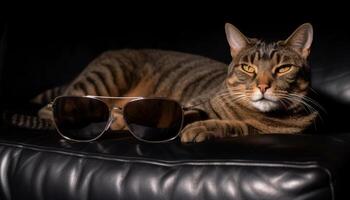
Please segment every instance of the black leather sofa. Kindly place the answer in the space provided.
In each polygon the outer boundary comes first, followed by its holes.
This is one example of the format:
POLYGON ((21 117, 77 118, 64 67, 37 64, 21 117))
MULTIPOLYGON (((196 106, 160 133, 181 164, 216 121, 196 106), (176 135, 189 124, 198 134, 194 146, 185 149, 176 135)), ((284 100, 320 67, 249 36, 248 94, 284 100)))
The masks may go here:
MULTIPOLYGON (((162 144, 148 144, 137 141, 126 132, 111 133, 95 142, 89 143, 72 143, 61 138, 53 131, 41 131, 18 129, 1 124, 0 135, 0 199, 154 199, 209 199, 312 200, 350 199, 348 188, 350 160, 350 130, 348 126, 349 97, 348 87, 350 79, 348 66, 350 62, 342 58, 350 53, 346 47, 329 49, 329 45, 333 42, 340 47, 339 37, 345 44, 350 44, 343 31, 340 35, 321 32, 322 37, 316 37, 311 59, 313 70, 313 85, 319 94, 317 98, 327 111, 323 116, 324 122, 318 124, 317 130, 313 130, 301 135, 263 135, 225 139, 196 144, 182 144, 177 140, 162 144)), ((159 28, 160 23, 143 25, 142 38, 136 29, 125 24, 107 31, 102 34, 98 31, 88 32, 100 22, 90 22, 83 24, 72 22, 68 25, 37 23, 8 24, 2 29, 1 52, 1 86, 2 110, 9 109, 24 113, 35 113, 36 107, 27 103, 32 96, 42 90, 67 81, 76 75, 94 56, 107 49, 126 48, 159 48, 183 51, 204 55, 228 62, 229 56, 223 32, 223 21, 215 21, 206 28, 200 30, 187 24, 183 25, 177 24, 176 32, 169 26, 159 28)), ((286 34, 295 28, 299 21, 288 25, 281 25, 286 34)), ((321 26, 315 25, 315 34, 321 26)), ((249 31, 248 26, 242 28, 249 31)), ((274 35, 281 37, 280 33, 274 35)))

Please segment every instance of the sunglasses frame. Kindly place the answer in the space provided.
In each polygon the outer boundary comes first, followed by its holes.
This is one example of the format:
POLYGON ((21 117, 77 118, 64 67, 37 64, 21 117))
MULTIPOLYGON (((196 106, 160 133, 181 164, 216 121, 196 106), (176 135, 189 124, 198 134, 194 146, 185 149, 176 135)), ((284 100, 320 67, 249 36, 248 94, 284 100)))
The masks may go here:
POLYGON ((52 120, 56 130, 59 134, 62 137, 67 140, 75 142, 92 142, 97 140, 108 130, 115 119, 113 116, 113 112, 116 111, 122 114, 123 115, 123 119, 128 130, 133 136, 134 137, 140 141, 148 143, 162 143, 167 142, 173 140, 179 136, 183 127, 184 119, 184 112, 187 108, 183 107, 178 101, 171 99, 163 97, 119 97, 99 96, 88 95, 86 96, 59 96, 55 98, 52 102, 48 104, 48 108, 52 111, 53 116, 53 120, 52 120), (157 141, 153 141, 145 140, 139 137, 132 131, 131 131, 126 118, 125 117, 125 111, 124 107, 126 107, 129 103, 142 100, 146 100, 144 99, 162 99, 174 102, 180 106, 181 110, 181 116, 182 114, 180 128, 177 134, 173 137, 166 140, 157 141), (109 118, 104 129, 103 130, 99 135, 92 139, 88 140, 79 140, 73 139, 64 135, 59 129, 55 121, 54 116, 54 111, 55 101, 60 98, 67 98, 65 97, 82 98, 90 98, 101 102, 105 105, 106 105, 109 111, 109 118), (126 103, 123 107, 113 106, 114 107, 109 106, 106 102, 103 101, 103 99, 114 99, 112 100, 132 99, 126 103))

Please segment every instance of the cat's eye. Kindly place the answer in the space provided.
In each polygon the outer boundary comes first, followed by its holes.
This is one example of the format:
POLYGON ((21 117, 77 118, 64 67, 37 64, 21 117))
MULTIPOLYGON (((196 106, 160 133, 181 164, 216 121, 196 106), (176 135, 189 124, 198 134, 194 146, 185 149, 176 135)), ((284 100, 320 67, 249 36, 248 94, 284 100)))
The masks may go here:
POLYGON ((288 72, 291 71, 291 70, 293 66, 291 65, 284 65, 282 66, 277 68, 275 71, 276 74, 283 74, 288 72))
POLYGON ((251 73, 255 73, 255 68, 249 65, 243 64, 242 66, 241 64, 241 69, 246 72, 251 73))

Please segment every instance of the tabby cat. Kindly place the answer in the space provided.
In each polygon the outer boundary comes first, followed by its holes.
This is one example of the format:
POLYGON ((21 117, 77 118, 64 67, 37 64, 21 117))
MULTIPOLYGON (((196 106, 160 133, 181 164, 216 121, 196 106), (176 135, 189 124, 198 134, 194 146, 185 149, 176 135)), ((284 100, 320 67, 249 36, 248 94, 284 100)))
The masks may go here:
MULTIPOLYGON (((246 37, 235 27, 227 22, 225 29, 227 39, 232 57, 232 61, 229 65, 210 59, 195 55, 161 50, 122 50, 105 52, 89 64, 82 73, 66 86, 46 91, 33 100, 38 103, 48 102, 56 95, 73 95, 77 96, 88 95, 113 96, 157 96, 168 97, 179 101, 184 105, 198 105, 190 112, 205 112, 209 119, 194 122, 187 125, 181 132, 181 142, 199 142, 212 138, 218 138, 256 134, 282 133, 283 134, 300 133, 313 123, 319 113, 309 105, 312 100, 307 95, 310 89, 310 70, 307 61, 313 37, 313 27, 307 23, 300 26, 290 37, 283 41, 269 43, 246 37)), ((115 130, 126 129, 122 117, 116 114, 117 119, 110 128, 115 130)), ((42 126, 24 121, 30 118, 21 117, 13 118, 13 122, 25 126, 42 126)), ((48 120, 52 119, 51 113, 46 106, 39 111, 39 118, 48 120)), ((121 101, 116 103, 122 105, 126 103, 121 101)))

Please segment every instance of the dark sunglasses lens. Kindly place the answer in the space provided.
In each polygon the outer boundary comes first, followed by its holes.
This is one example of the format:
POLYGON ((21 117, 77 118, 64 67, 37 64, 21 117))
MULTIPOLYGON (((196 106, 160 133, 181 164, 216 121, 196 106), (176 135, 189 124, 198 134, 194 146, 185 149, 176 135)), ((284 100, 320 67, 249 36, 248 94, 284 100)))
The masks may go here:
POLYGON ((147 141, 157 142, 164 141, 171 139, 176 137, 181 129, 183 118, 183 113, 181 105, 174 101, 166 99, 139 99, 141 100, 132 101, 127 104, 124 108, 124 118, 128 126, 130 131, 138 138, 147 141))
POLYGON ((107 105, 101 101, 92 98, 82 97, 60 97, 55 100, 53 107, 54 118, 57 129, 59 130, 61 134, 70 139, 82 141, 86 141, 94 139, 103 133, 108 123, 109 119, 109 109, 107 105))

